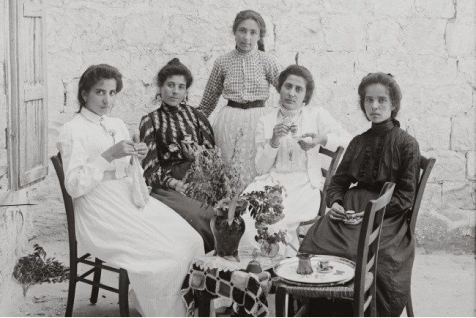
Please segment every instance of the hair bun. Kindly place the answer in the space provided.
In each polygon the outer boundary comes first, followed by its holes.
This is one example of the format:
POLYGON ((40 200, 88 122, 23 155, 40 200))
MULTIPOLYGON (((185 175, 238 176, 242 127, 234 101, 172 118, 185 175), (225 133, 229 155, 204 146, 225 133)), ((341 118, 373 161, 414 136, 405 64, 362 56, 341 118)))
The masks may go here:
POLYGON ((178 58, 174 58, 168 62, 167 65, 180 65, 181 63, 179 59, 178 58))

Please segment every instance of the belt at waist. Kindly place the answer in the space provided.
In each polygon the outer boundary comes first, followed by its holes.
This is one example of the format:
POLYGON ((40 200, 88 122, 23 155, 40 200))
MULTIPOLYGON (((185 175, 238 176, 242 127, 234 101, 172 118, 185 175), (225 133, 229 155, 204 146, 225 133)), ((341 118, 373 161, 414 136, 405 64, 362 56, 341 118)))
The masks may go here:
POLYGON ((234 108, 247 109, 251 108, 264 107, 265 105, 265 101, 263 100, 257 100, 244 103, 240 103, 230 100, 228 100, 228 104, 227 105, 234 108))

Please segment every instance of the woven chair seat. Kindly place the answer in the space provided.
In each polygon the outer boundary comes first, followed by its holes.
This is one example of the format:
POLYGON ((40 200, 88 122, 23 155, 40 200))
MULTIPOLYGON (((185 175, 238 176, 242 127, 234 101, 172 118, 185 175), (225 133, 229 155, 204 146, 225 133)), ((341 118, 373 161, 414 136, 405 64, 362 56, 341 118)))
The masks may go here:
MULTIPOLYGON (((353 300, 354 294, 354 284, 353 279, 351 282, 344 285, 330 286, 325 287, 311 286, 297 286, 288 284, 284 282, 280 281, 278 286, 285 288, 286 292, 292 295, 296 298, 333 298, 346 299, 353 300)), ((373 279, 373 273, 368 272, 365 278, 365 292, 369 289, 372 283, 373 279)))

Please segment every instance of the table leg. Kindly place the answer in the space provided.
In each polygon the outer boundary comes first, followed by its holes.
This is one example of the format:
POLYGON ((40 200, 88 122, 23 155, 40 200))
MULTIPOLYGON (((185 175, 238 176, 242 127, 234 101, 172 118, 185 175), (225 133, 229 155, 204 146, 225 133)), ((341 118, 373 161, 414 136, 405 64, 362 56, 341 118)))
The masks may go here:
POLYGON ((214 298, 206 291, 196 291, 198 300, 198 316, 201 317, 210 317, 211 311, 212 299, 214 298))

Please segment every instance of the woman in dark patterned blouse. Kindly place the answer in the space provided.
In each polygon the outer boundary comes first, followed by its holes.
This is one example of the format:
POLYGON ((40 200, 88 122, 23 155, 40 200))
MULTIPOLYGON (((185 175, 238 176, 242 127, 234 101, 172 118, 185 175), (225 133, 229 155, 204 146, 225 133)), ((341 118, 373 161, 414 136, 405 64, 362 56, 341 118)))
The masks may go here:
POLYGON ((175 57, 165 65, 159 72, 157 77, 159 93, 162 103, 158 109, 143 117, 140 124, 140 139, 147 144, 149 151, 146 157, 142 162, 146 182, 152 189, 151 195, 174 210, 190 223, 195 230, 202 236, 206 252, 214 249, 214 241, 210 226, 210 221, 214 214, 213 209, 204 207, 202 203, 187 197, 183 194, 185 190, 185 186, 181 180, 189 169, 194 159, 194 152, 197 146, 211 148, 215 146, 213 131, 206 117, 201 112, 190 106, 186 105, 186 99, 187 91, 193 82, 193 78, 189 69, 175 57))
MULTIPOLYGON (((327 205, 332 209, 311 227, 301 246, 300 251, 316 254, 330 254, 355 260, 360 232, 360 223, 365 207, 369 200, 376 199, 385 182, 392 182, 396 184, 395 190, 391 200, 386 209, 380 243, 377 272, 377 308, 379 316, 399 316, 405 307, 410 290, 410 281, 414 255, 414 239, 407 220, 407 213, 413 204, 419 172, 420 153, 417 141, 411 136, 399 127, 399 123, 395 118, 400 108, 401 92, 399 86, 390 74, 378 73, 369 73, 362 81, 358 89, 361 109, 372 124, 371 128, 351 141, 340 165, 328 188, 327 205), (346 220, 344 212, 349 210, 357 211, 356 221, 350 222, 346 220), (353 188, 350 184, 357 184, 353 188)), ((340 313, 344 315, 352 315, 352 309, 348 312, 340 313)), ((346 306, 337 306, 341 309, 346 306)))

